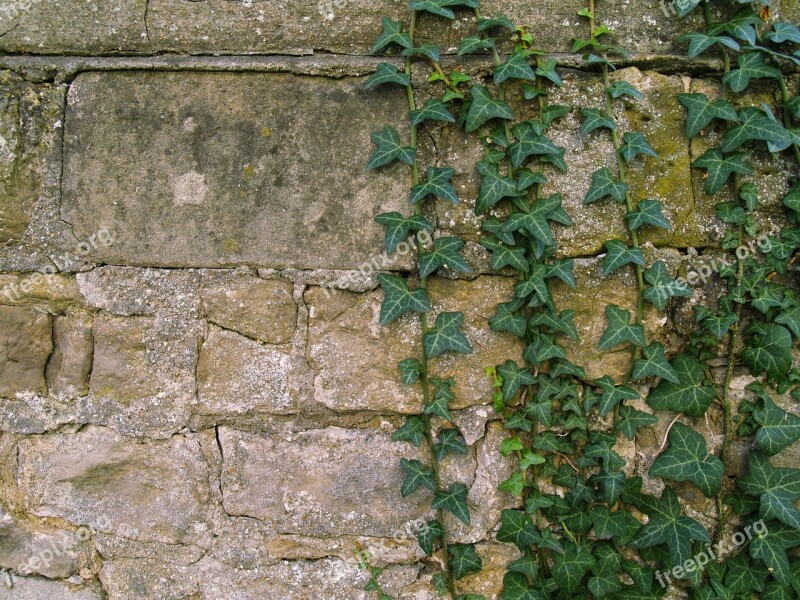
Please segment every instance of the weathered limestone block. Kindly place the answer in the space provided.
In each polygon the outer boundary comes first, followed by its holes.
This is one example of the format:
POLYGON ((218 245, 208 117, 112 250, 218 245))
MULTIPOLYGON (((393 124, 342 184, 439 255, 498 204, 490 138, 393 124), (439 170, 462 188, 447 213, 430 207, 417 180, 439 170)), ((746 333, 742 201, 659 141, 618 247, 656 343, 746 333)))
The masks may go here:
POLYGON ((326 535, 349 534, 391 537, 397 531, 403 532, 408 522, 428 515, 432 495, 424 491, 402 500, 398 484, 404 479, 399 462, 401 457, 425 460, 424 453, 404 443, 392 442, 387 434, 334 427, 282 435, 253 434, 220 427, 219 434, 223 457, 222 486, 224 507, 228 514, 259 519, 281 532, 309 535, 326 535))
POLYGON ((85 394, 89 388, 89 376, 91 371, 93 351, 92 320, 90 314, 78 312, 56 317, 54 323, 54 332, 55 348, 52 356, 47 366, 46 375, 50 392, 56 395, 73 396, 85 394))
POLYGON ((51 316, 25 308, 0 305, 0 396, 12 397, 17 392, 30 391, 41 394, 46 393, 45 366, 53 347, 52 337, 51 316))
MULTIPOLYGON (((421 350, 419 325, 417 315, 408 315, 385 327, 379 326, 379 314, 383 293, 379 291, 362 294, 339 292, 329 295, 324 289, 312 288, 304 296, 309 309, 309 361, 315 373, 315 400, 334 410, 370 410, 412 413, 421 410, 421 394, 417 386, 408 386, 400 383, 397 363, 406 358, 419 355, 421 350)), ((431 361, 431 373, 443 377, 454 376, 456 380, 454 408, 490 403, 492 395, 491 383, 486 376, 484 369, 521 356, 522 348, 518 340, 509 334, 491 332, 487 326, 495 305, 509 300, 513 295, 514 279, 482 275, 474 281, 457 281, 435 278, 429 282, 429 295, 434 307, 428 321, 433 325, 437 313, 445 311, 465 311, 464 330, 475 352, 471 355, 449 353, 431 361)))
POLYGON ((155 319, 148 317, 116 317, 100 314, 95 318, 93 326, 94 358, 90 382, 91 395, 86 411, 89 422, 108 424, 125 433, 140 435, 145 431, 162 437, 170 435, 189 419, 190 404, 195 396, 195 382, 192 367, 197 358, 198 340, 192 336, 183 337, 178 331, 160 338, 162 332, 155 319), (184 355, 190 358, 189 364, 185 364, 184 355))
POLYGON ((251 279, 234 288, 228 285, 215 286, 201 291, 203 306, 207 319, 218 326, 231 330, 258 341, 271 344, 282 344, 290 341, 294 331, 297 308, 293 299, 293 285, 287 281, 251 279))
POLYGON ((36 577, 21 577, 14 575, 10 575, 12 587, 8 588, 5 584, 0 587, 0 600, 40 600, 44 598, 51 600, 102 600, 107 597, 101 586, 95 583, 89 583, 83 586, 78 586, 36 577))
POLYGON ((82 536, 70 531, 37 531, 25 525, 0 509, 0 568, 15 570, 19 574, 39 574, 51 578, 68 578, 87 565, 90 557, 90 550, 86 542, 89 538, 88 529, 82 536))
POLYGON ((84 73, 70 87, 65 136, 65 172, 62 218, 73 226, 76 237, 85 236, 101 223, 118 234, 113 246, 97 248, 95 259, 114 264, 180 267, 243 264, 280 268, 354 268, 383 251, 383 228, 371 220, 376 213, 407 208, 407 166, 398 165, 370 174, 363 170, 372 151, 368 133, 378 130, 405 110, 403 94, 363 90, 361 78, 339 80, 278 74, 186 73, 84 73))
POLYGON ((57 434, 23 438, 19 443, 19 455, 16 476, 30 512, 41 517, 60 517, 79 525, 86 525, 98 531, 136 540, 188 544, 200 542, 208 535, 206 512, 208 500, 208 465, 204 460, 197 440, 192 437, 174 436, 168 440, 159 441, 126 439, 108 428, 90 426, 74 434, 57 434))
POLYGON ((227 416, 247 413, 292 414, 299 411, 303 381, 300 361, 291 352, 290 348, 264 345, 233 332, 211 327, 201 349, 197 372, 198 382, 198 403, 194 412, 203 415, 218 415, 227 416))
POLYGON ((0 49, 5 53, 57 54, 140 53, 149 52, 145 19, 147 0, 117 0, 101 4, 87 3, 80 0, 26 0, 6 3, 7 10, 0 11, 0 33, 5 33, 0 40, 0 49))

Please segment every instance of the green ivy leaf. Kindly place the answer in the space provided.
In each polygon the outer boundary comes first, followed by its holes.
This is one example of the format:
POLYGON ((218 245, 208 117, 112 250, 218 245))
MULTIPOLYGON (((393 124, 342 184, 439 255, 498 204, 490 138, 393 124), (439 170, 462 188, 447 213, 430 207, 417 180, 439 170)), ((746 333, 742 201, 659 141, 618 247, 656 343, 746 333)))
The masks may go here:
POLYGON ((410 48, 412 44, 411 38, 407 32, 402 32, 402 23, 394 21, 386 17, 382 17, 382 32, 378 39, 374 44, 370 50, 369 54, 375 54, 389 45, 393 43, 397 44, 404 48, 410 48))
POLYGON ((792 341, 790 332, 785 328, 779 325, 772 325, 765 328, 763 333, 755 336, 754 340, 744 351, 743 358, 754 377, 764 372, 773 377, 777 377, 788 372, 792 364, 792 341))
POLYGON ((619 81, 614 83, 609 87, 609 92, 612 98, 617 99, 626 95, 638 100, 644 99, 644 95, 631 84, 625 81, 619 81))
POLYGON ((735 153, 725 157, 719 149, 714 148, 707 151, 704 155, 697 159, 692 163, 692 167, 705 169, 707 172, 707 177, 705 181, 704 188, 707 195, 714 195, 725 185, 729 178, 734 173, 745 174, 750 174, 753 170, 741 154, 735 153))
POLYGON ((503 380, 503 385, 502 389, 503 399, 507 402, 514 398, 522 385, 534 385, 537 381, 528 368, 520 368, 515 361, 509 359, 504 364, 497 366, 497 372, 503 380))
POLYGON ((637 430, 641 427, 651 426, 658 422, 658 417, 650 413, 637 410, 624 404, 620 409, 620 414, 621 420, 617 423, 616 430, 630 440, 634 440, 636 436, 637 430))
POLYGON ((462 483, 455 482, 451 485, 449 490, 437 492, 432 503, 432 508, 447 510, 466 525, 469 526, 471 521, 467 500, 468 488, 462 483))
POLYGON ((406 57, 413 56, 422 56, 436 62, 440 62, 440 47, 432 44, 424 44, 418 47, 414 47, 403 50, 401 54, 406 57))
POLYGON ((434 398, 425 405, 423 409, 423 414, 429 414, 438 416, 443 419, 452 423, 453 419, 449 406, 451 399, 451 394, 436 394, 434 398))
POLYGON ((541 199, 534 203, 530 209, 530 212, 522 212, 516 213, 509 218, 503 228, 507 232, 517 231, 523 229, 536 239, 546 246, 551 246, 555 244, 550 226, 548 220, 553 212, 562 207, 562 196, 560 192, 555 194, 541 199))
POLYGON ((560 259, 546 266, 545 278, 556 277, 574 289, 576 288, 577 283, 574 274, 574 259, 560 259))
POLYGON ((410 114, 412 125, 419 125, 424 122, 430 120, 440 121, 454 123, 456 118, 450 112, 447 105, 439 99, 428 99, 422 109, 412 111, 410 114))
POLYGON ((594 381, 594 385, 601 388, 603 392, 600 402, 600 416, 606 416, 611 412, 617 404, 625 400, 631 400, 640 398, 639 393, 627 386, 617 386, 614 381, 610 376, 606 375, 601 378, 594 381))
POLYGON ((510 248, 499 243, 498 241, 491 238, 483 238, 480 244, 493 253, 491 261, 491 268, 495 270, 500 270, 506 266, 510 266, 520 272, 527 272, 529 266, 525 254, 524 248, 510 248))
POLYGON ((502 303, 497 305, 496 312, 494 316, 489 320, 489 326, 493 331, 502 332, 508 332, 520 338, 524 337, 527 329, 527 322, 523 316, 517 314, 512 308, 513 303, 502 303))
POLYGON ((426 181, 411 188, 410 201, 414 205, 430 195, 446 200, 454 204, 458 204, 459 200, 455 188, 451 185, 450 180, 455 173, 454 169, 450 168, 439 168, 430 166, 427 170, 426 177, 426 181))
POLYGON ((712 36, 699 32, 690 32, 678 37, 676 41, 683 42, 688 42, 688 51, 687 53, 689 58, 695 58, 716 44, 721 44, 735 51, 740 50, 740 45, 733 39, 727 36, 712 36))
POLYGON ((386 227, 385 246, 387 253, 392 254, 394 253, 399 243, 405 239, 411 231, 433 230, 433 226, 423 215, 416 215, 406 218, 400 212, 391 212, 378 215, 373 219, 386 227))
POLYGON ((644 266, 646 263, 643 253, 639 248, 628 248, 626 244, 619 240, 608 240, 604 244, 607 254, 603 262, 603 270, 605 275, 608 275, 622 267, 629 264, 644 266))
POLYGON ((592 183, 584 199, 584 204, 589 204, 609 196, 619 202, 624 202, 628 189, 627 184, 616 179, 612 171, 608 167, 603 167, 592 173, 592 183))
POLYGON ((729 102, 721 100, 710 102, 706 95, 702 94, 689 94, 684 93, 678 95, 679 102, 688 110, 685 132, 687 137, 691 139, 700 133, 714 119, 721 119, 727 121, 734 122, 738 121, 738 116, 736 110, 729 102))
POLYGON ((509 156, 514 167, 520 167, 529 156, 536 155, 559 155, 559 149, 554 143, 541 133, 535 125, 528 121, 515 125, 513 130, 513 134, 517 141, 512 144, 509 148, 509 156))
POLYGON ((476 202, 475 211, 478 215, 483 214, 504 198, 509 197, 515 197, 523 195, 518 189, 515 181, 508 177, 500 175, 499 169, 498 165, 482 160, 477 163, 476 167, 479 173, 482 177, 480 190, 476 202))
POLYGON ((482 567, 482 561, 475 549, 475 546, 471 544, 451 544, 448 548, 450 556, 450 565, 453 576, 457 581, 470 574, 479 572, 482 567))
POLYGON ((557 61, 554 59, 542 59, 539 63, 539 67, 536 69, 535 74, 540 77, 547 79, 557 86, 561 86, 563 82, 556 71, 557 61))
POLYGON ((764 38, 777 44, 781 44, 787 41, 789 41, 800 45, 800 30, 795 24, 787 22, 775 22, 773 25, 773 30, 765 33, 764 38))
POLYGON ((422 366, 419 360, 415 358, 408 358, 399 362, 398 366, 401 372, 401 379, 404 384, 410 385, 415 383, 419 380, 422 366))
POLYGON ((418 416, 409 416, 404 425, 393 433, 392 438, 393 441, 405 441, 410 443, 416 447, 420 447, 425 437, 425 424, 422 418, 418 416))
POLYGON ((433 449, 437 459, 440 461, 449 454, 467 455, 468 449, 459 430, 454 428, 450 428, 441 430, 437 439, 437 442, 433 444, 433 449))
POLYGON ((709 26, 708 30, 711 35, 716 35, 721 32, 726 32, 741 40, 748 42, 751 46, 755 44, 757 39, 756 31, 753 25, 759 25, 763 22, 760 17, 756 15, 752 6, 748 6, 739 10, 725 21, 718 23, 709 26))
POLYGON ((468 339, 461 330, 464 318, 464 312, 442 312, 437 317, 435 327, 424 336, 423 343, 426 354, 429 358, 434 358, 448 351, 454 351, 466 354, 472 354, 472 348, 468 339))
POLYGON ((537 543, 542 539, 538 531, 531 520, 530 516, 521 511, 507 509, 502 511, 501 516, 501 527, 496 536, 497 541, 515 544, 520 551, 523 551, 530 546, 537 543))
POLYGON ((465 54, 470 54, 479 50, 494 49, 496 44, 492 38, 483 38, 477 35, 466 36, 461 42, 457 53, 459 57, 465 54))
POLYGON ((401 457, 401 466, 406 476, 401 488, 401 494, 404 498, 410 495, 420 487, 424 487, 435 492, 437 488, 433 471, 417 460, 409 460, 401 457))
POLYGON ((658 154, 650 145, 644 136, 639 132, 626 132, 623 137, 624 145, 620 148, 620 152, 627 162, 630 162, 639 155, 644 155, 658 158, 658 154))
POLYGON ((759 518, 766 520, 774 518, 800 531, 800 513, 794 503, 800 498, 800 469, 786 468, 774 468, 766 457, 757 452, 752 452, 749 458, 749 472, 747 476, 737 478, 737 486, 746 493, 759 497, 759 518))
POLYGON ((608 350, 617 346, 625 342, 629 342, 636 346, 645 347, 645 334, 643 326, 636 324, 630 324, 631 312, 614 305, 608 304, 605 309, 608 325, 598 345, 598 350, 608 350))
POLYGON ((760 400, 760 406, 753 413, 755 421, 761 426, 756 433, 756 441, 758 448, 768 456, 773 456, 782 450, 788 447, 800 439, 800 416, 785 411, 776 405, 768 396, 764 395, 760 400))
POLYGON ((517 51, 507 57, 506 61, 495 68, 493 76, 493 81, 496 86, 512 78, 527 81, 534 81, 536 77, 533 70, 527 60, 526 53, 517 51))
POLYGON ((379 283, 384 292, 384 300, 381 307, 380 320, 380 325, 386 325, 408 312, 424 313, 431 310, 431 304, 424 289, 409 290, 406 279, 400 277, 381 273, 377 275, 379 283))
POLYGON ((705 376, 703 367, 697 359, 687 354, 677 354, 671 363, 680 380, 680 384, 664 380, 651 392, 646 400, 651 407, 658 410, 666 410, 685 413, 689 416, 696 418, 702 417, 716 396, 715 390, 705 383, 705 376))
POLYGON ((563 347, 555 343, 553 336, 544 334, 540 334, 535 336, 534 342, 526 347, 523 353, 524 358, 529 362, 538 366, 549 360, 560 358, 561 359, 566 359, 566 352, 563 347))
POLYGON ((591 553, 581 546, 570 543, 566 547, 564 553, 553 557, 552 575, 555 580, 563 591, 572 592, 578 589, 584 576, 595 564, 595 560, 591 553))
POLYGON ((364 88, 368 90, 380 85, 392 83, 406 86, 410 84, 408 76, 403 72, 398 70, 394 65, 387 63, 380 63, 377 68, 375 73, 365 81, 364 88))
POLYGON ((737 58, 738 69, 734 69, 722 77, 723 84, 727 84, 733 93, 739 93, 745 90, 752 79, 759 79, 764 78, 779 79, 781 75, 779 70, 764 63, 764 55, 759 52, 747 52, 749 53, 740 54, 737 58))
POLYGON ((662 212, 661 202, 656 200, 644 199, 639 202, 637 211, 631 212, 625 215, 631 230, 637 230, 645 225, 650 225, 668 230, 672 229, 671 225, 662 212))
POLYGON ((428 521, 424 526, 422 526, 417 535, 420 547, 427 556, 432 556, 434 552, 434 544, 437 539, 441 539, 445 533, 444 529, 438 520, 428 521))
POLYGON ((464 244, 460 238, 456 237, 443 237, 435 240, 433 248, 419 257, 420 277, 426 277, 430 275, 440 268, 444 267, 464 273, 470 272, 470 268, 463 257, 459 253, 464 244))
POLYGON ((622 586, 616 573, 610 569, 604 569, 588 580, 588 589, 595 598, 602 598, 620 590, 622 586))
POLYGON ((738 321, 738 317, 733 313, 728 313, 724 312, 718 315, 713 313, 699 305, 696 309, 696 319, 714 335, 717 337, 722 337, 726 335, 732 325, 738 321))
POLYGON ((790 565, 786 553, 787 549, 800 545, 800 530, 771 521, 768 528, 768 532, 753 539, 749 547, 750 557, 762 560, 779 584, 788 588, 794 583, 790 565))
POLYGON ((663 261, 656 261, 653 266, 645 271, 644 278, 651 287, 644 290, 644 297, 654 305, 659 311, 664 311, 669 301, 673 297, 692 297, 693 293, 691 289, 684 283, 680 283, 670 277, 663 261))
POLYGON ((679 384, 680 380, 678 375, 674 368, 670 365, 666 357, 664 346, 660 343, 654 342, 643 348, 643 354, 644 358, 637 359, 634 364, 632 372, 632 380, 642 380, 650 376, 656 376, 675 384, 679 384))
POLYGON ((416 157, 416 150, 410 146, 402 146, 400 142, 399 134, 393 127, 386 125, 382 131, 371 133, 371 140, 377 147, 373 153, 365 169, 370 170, 389 164, 394 161, 399 159, 406 164, 411 165, 415 163, 416 157))
POLYGON ((673 564, 681 565, 692 556, 691 541, 695 540, 706 543, 711 541, 705 529, 696 521, 682 515, 682 510, 676 492, 671 488, 666 486, 660 498, 640 493, 631 494, 632 503, 640 510, 646 513, 651 518, 637 534, 629 545, 636 549, 648 548, 662 544, 667 544, 673 564))
POLYGON ((542 312, 536 313, 530 318, 530 325, 534 327, 546 326, 554 333, 562 333, 577 341, 579 337, 578 331, 573 322, 573 318, 576 313, 574 310, 564 310, 558 316, 552 309, 547 309, 542 312))
POLYGON ((612 130, 616 130, 616 124, 613 118, 598 109, 581 108, 581 112, 584 117, 584 121, 579 131, 580 135, 586 135, 600 128, 606 128, 612 130))
POLYGON ((678 16, 682 18, 688 14, 698 6, 701 2, 701 0, 673 0, 672 5, 676 11, 678 16))
POLYGON ((447 6, 453 5, 446 0, 410 0, 409 5, 410 10, 424 11, 453 20, 455 19, 455 14, 447 6))
POLYGON ((704 437, 681 423, 675 423, 669 434, 669 448, 656 458, 649 471, 649 475, 677 481, 690 481, 695 484, 706 497, 712 497, 716 495, 720 488, 724 468, 721 460, 715 456, 709 454, 704 437))
POLYGON ((756 107, 745 107, 738 112, 739 119, 741 124, 731 128, 725 133, 721 149, 725 153, 732 152, 748 141, 756 140, 778 144, 783 150, 794 142, 793 136, 771 115, 767 115, 763 110, 756 107))
POLYGON ((506 102, 493 99, 489 91, 484 86, 476 85, 471 88, 472 103, 468 111, 466 122, 466 131, 469 133, 473 132, 492 118, 499 118, 509 120, 514 119, 514 113, 510 107, 506 102))
POLYGON ((534 588, 530 587, 526 575, 518 572, 510 571, 505 574, 503 581, 503 590, 501 600, 543 600, 544 596, 540 591, 534 588))
MULTIPOLYGON (((543 125, 547 127, 554 121, 568 114, 571 110, 569 106, 551 104, 547 104, 541 112, 540 117, 543 125)), ((560 147, 559 152, 560 154, 560 147)))

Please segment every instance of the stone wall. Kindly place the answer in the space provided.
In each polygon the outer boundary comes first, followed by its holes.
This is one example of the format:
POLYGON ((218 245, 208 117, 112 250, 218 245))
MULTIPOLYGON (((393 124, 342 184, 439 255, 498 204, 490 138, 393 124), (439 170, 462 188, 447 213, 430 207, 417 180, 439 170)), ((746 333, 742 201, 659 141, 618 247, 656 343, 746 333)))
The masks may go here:
MULTIPOLYGON (((431 498, 422 493, 401 501, 399 457, 413 458, 413 448, 390 440, 406 414, 420 411, 421 400, 399 383, 396 362, 418 348, 418 327, 410 317, 383 329, 377 324, 381 296, 371 264, 401 272, 413 265, 413 256, 384 260, 376 213, 405 209, 408 181, 401 167, 366 173, 370 132, 389 122, 403 130, 404 97, 390 90, 365 92, 361 86, 378 61, 366 55, 384 14, 399 19, 407 11, 404 0, 201 0, 17 0, 0 18, 0 423, 0 599, 366 599, 364 574, 352 556, 357 543, 372 551, 387 592, 404 600, 433 598, 429 565, 409 532, 416 519, 427 516, 431 498)), ((437 206, 430 219, 468 240, 469 279, 446 271, 430 281, 435 308, 466 312, 465 330, 476 350, 468 359, 436 358, 434 369, 457 376, 455 418, 470 447, 470 455, 446 459, 442 478, 469 482, 473 525, 447 524, 455 541, 478 543, 486 569, 463 581, 464 589, 495 598, 514 548, 493 541, 501 510, 515 501, 496 487, 511 471, 498 450, 504 436, 491 407, 491 387, 482 369, 521 355, 515 338, 489 331, 487 308, 507 298, 515 280, 491 270, 472 205, 479 181, 472 169, 480 148, 454 128, 429 126, 420 141, 422 162, 452 165, 463 206, 437 206)), ((660 199, 675 229, 645 237, 647 254, 665 259, 675 273, 696 267, 700 254, 717 246, 724 229, 689 162, 703 153, 715 134, 689 143, 677 134, 685 117, 676 93, 695 90, 716 94, 715 61, 688 61, 673 39, 697 23, 677 19, 663 1, 599 2, 604 18, 634 55, 613 77, 634 83, 647 97, 619 109, 622 124, 642 130, 662 157, 631 168, 633 195, 660 199)), ((559 122, 552 137, 566 148, 570 174, 552 179, 577 226, 557 232, 563 255, 577 258, 578 291, 557 288, 557 304, 574 310, 581 339, 570 356, 592 375, 625 376, 628 352, 597 352, 606 302, 634 308, 636 300, 625 274, 602 278, 598 255, 610 232, 622 234, 622 210, 599 211, 581 206, 593 170, 614 160, 612 146, 578 136, 578 111, 559 122)), ((552 99, 565 105, 602 106, 602 81, 567 50, 580 29, 578 1, 485 0, 484 13, 504 12, 533 31, 539 44, 556 52, 565 82, 552 99)), ((673 307, 675 327, 666 330, 662 314, 647 314, 649 336, 675 351, 692 303, 713 297, 713 286, 701 286, 694 298, 673 307)), ((752 176, 766 205, 777 205, 787 186, 781 165, 760 156, 763 168, 752 176)), ((662 422, 623 448, 631 469, 646 470, 668 424, 662 422)), ((461 14, 451 31, 423 17, 419 36, 450 40, 449 55, 472 20, 461 14)), ((697 519, 713 517, 711 503, 686 488, 681 495, 697 519)), ((797 21, 800 3, 773 2, 773 16, 797 21)), ((463 67, 478 78, 488 73, 487 63, 474 58, 463 67)), ((743 373, 734 382, 742 390, 749 378, 743 373)))

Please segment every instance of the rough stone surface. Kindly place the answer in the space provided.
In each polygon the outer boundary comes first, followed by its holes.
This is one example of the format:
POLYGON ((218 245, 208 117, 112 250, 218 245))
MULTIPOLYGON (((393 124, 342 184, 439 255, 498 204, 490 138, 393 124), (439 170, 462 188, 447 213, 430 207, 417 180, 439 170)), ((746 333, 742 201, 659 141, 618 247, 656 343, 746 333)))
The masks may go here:
POLYGON ((30 309, 0 305, 0 396, 12 396, 16 392, 30 391, 40 393, 46 393, 46 384, 44 374, 46 363, 53 347, 52 338, 51 319, 49 315, 40 313, 30 309))
POLYGON ((56 317, 54 324, 54 351, 47 366, 46 374, 50 392, 56 395, 74 396, 86 394, 89 388, 89 378, 92 367, 93 350, 92 319, 85 312, 56 317))
POLYGON ((79 586, 41 578, 29 578, 10 575, 11 587, 4 585, 0 587, 0 600, 40 600, 44 598, 51 600, 103 600, 106 596, 101 586, 93 582, 84 586, 79 586))

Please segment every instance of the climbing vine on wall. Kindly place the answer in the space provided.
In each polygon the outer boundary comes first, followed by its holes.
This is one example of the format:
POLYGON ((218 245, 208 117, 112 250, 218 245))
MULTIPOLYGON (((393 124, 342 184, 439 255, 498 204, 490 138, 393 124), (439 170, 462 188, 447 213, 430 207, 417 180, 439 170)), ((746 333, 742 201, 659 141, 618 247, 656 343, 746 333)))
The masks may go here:
MULTIPOLYGON (((676 99, 686 108, 685 134, 698 156, 691 166, 703 172, 705 194, 718 199, 716 216, 731 229, 722 237, 720 252, 734 252, 718 274, 724 290, 714 305, 694 305, 694 326, 681 350, 669 358, 662 343, 648 340, 644 319, 647 308, 669 317, 674 303, 693 295, 690 286, 662 260, 649 261, 639 240, 644 232, 672 228, 658 199, 633 197, 626 173, 644 160, 661 160, 642 132, 625 130, 614 105, 636 105, 645 95, 630 83, 610 76, 628 53, 614 42, 614 31, 602 22, 603 2, 592 0, 578 13, 587 25, 587 36, 573 42, 587 69, 603 77, 601 106, 566 106, 550 102, 551 90, 563 84, 555 60, 535 45, 535 34, 502 15, 483 16, 478 0, 410 0, 407 25, 385 17, 372 53, 401 54, 405 67, 381 62, 365 87, 388 85, 405 92, 410 114, 405 137, 392 123, 372 135, 375 150, 366 168, 373 170, 400 161, 410 168, 409 214, 389 212, 375 217, 386 229, 386 249, 390 254, 411 234, 418 249, 418 268, 409 276, 387 273, 378 276, 384 296, 380 319, 385 327, 408 312, 419 316, 421 353, 399 362, 399 378, 422 391, 422 413, 410 416, 393 438, 425 449, 427 460, 402 459, 401 497, 430 489, 437 517, 419 530, 418 546, 442 566, 432 577, 438 595, 456 600, 483 598, 460 587, 463 577, 480 572, 483 562, 474 544, 454 543, 446 525, 454 517, 469 526, 468 486, 461 482, 443 485, 440 463, 449 455, 469 452, 451 412, 455 379, 432 370, 432 360, 446 353, 472 353, 460 312, 432 312, 427 279, 442 268, 469 273, 461 239, 434 232, 433 202, 461 202, 452 183, 454 168, 418 164, 417 131, 427 121, 450 123, 477 137, 484 150, 474 169, 480 177, 480 192, 468 203, 482 220, 482 246, 491 253, 491 269, 517 275, 513 296, 496 306, 488 326, 522 339, 523 355, 486 369, 494 387, 493 406, 508 434, 499 451, 514 461, 514 472, 499 487, 517 499, 517 508, 503 510, 495 540, 516 546, 520 556, 506 566, 502 595, 503 600, 547 600, 596 597, 629 600, 662 597, 671 585, 703 600, 729 600, 760 595, 775 600, 800 599, 800 468, 774 467, 769 458, 800 439, 800 417, 779 408, 776 394, 800 400, 800 373, 792 365, 792 350, 800 336, 800 307, 795 264, 800 246, 800 177, 789 182, 779 216, 760 204, 753 157, 770 154, 800 170, 800 98, 792 95, 786 72, 800 64, 800 30, 793 24, 770 21, 768 3, 742 0, 709 4, 704 0, 681 0, 674 5, 681 18, 698 8, 705 19, 705 29, 682 36, 691 59, 709 52, 722 59, 719 98, 691 90, 676 99), (579 339, 571 310, 559 310, 551 291, 554 280, 576 287, 572 260, 559 257, 554 227, 568 227, 583 216, 566 214, 560 193, 548 193, 551 174, 568 171, 567 151, 548 136, 552 126, 570 113, 581 116, 580 137, 597 147, 604 136, 613 144, 614 162, 593 171, 584 200, 586 215, 610 202, 623 204, 625 237, 604 242, 603 276, 628 270, 635 285, 636 309, 609 304, 598 351, 630 348, 631 368, 624 380, 588 377, 584 368, 568 360, 566 341, 579 339), (461 40, 457 54, 491 57, 491 74, 484 80, 441 68, 439 46, 417 40, 417 22, 422 13, 453 21, 457 12, 473 11, 475 30, 461 40), (667 483, 655 496, 616 450, 618 439, 635 440, 640 429, 657 423, 662 410, 671 412, 668 433, 646 476, 667 483), (716 526, 710 531, 684 511, 672 482, 687 482, 716 503, 716 526), (742 529, 756 534, 744 546, 697 563, 709 544, 742 529), (413 65, 423 65, 442 94, 417 106, 413 65), (732 442, 752 440, 746 476, 727 476, 732 442), (750 86, 774 83, 779 103, 746 106, 750 86), (737 367, 748 369, 753 378, 744 401, 734 407, 732 386, 737 367), (705 420, 713 410, 721 412, 723 443, 708 447, 705 420), (508 101, 512 88, 524 99, 526 119, 520 119, 508 101), (784 223, 780 230, 765 231, 767 221, 784 223), (634 408, 643 399, 656 413, 634 408), (711 372, 714 364, 725 366, 721 378, 711 372)), ((381 570, 364 563, 371 574, 367 590, 387 598, 378 581, 381 570)))

